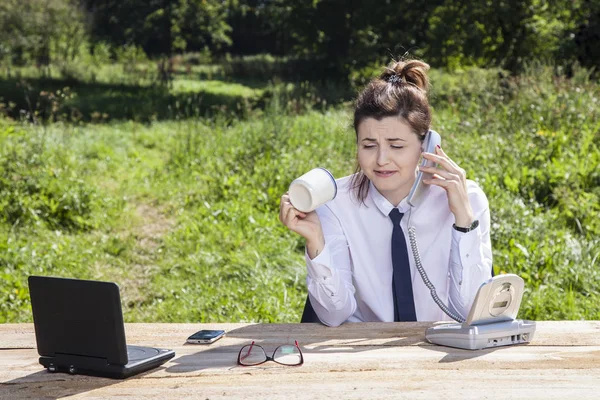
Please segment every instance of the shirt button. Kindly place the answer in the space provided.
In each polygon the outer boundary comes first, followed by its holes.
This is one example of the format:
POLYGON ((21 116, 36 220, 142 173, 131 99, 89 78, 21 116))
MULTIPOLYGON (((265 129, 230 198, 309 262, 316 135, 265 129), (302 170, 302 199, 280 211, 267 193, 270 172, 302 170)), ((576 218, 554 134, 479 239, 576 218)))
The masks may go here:
POLYGON ((467 259, 469 256, 469 254, 466 254, 467 259))
POLYGON ((459 281, 459 285, 462 285, 462 281, 459 281))

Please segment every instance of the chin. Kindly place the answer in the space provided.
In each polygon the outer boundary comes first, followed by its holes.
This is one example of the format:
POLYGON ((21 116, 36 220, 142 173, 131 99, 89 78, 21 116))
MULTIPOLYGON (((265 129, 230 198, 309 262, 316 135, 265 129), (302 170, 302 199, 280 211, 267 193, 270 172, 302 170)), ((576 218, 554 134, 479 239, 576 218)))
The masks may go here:
POLYGON ((376 176, 370 181, 372 181, 374 185, 379 191, 386 190, 393 190, 398 188, 402 186, 402 183, 395 179, 392 179, 380 178, 376 176))
POLYGON ((408 180, 392 179, 380 178, 376 176, 371 180, 376 189, 380 192, 386 192, 399 190, 404 187, 408 186, 409 187, 411 186, 411 182, 407 181, 408 180))

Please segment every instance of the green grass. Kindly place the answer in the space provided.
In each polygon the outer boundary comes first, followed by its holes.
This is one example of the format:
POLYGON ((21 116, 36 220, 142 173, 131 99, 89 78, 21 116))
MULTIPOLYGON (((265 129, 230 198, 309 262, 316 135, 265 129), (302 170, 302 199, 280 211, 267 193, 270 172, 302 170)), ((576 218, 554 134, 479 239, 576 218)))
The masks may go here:
POLYGON ((246 57, 235 57, 217 65, 198 65, 186 64, 182 59, 173 65, 173 73, 169 82, 160 79, 158 63, 150 61, 135 63, 118 63, 95 65, 77 62, 60 66, 50 66, 38 69, 34 67, 0 67, 0 113, 17 120, 27 120, 39 123, 58 122, 81 123, 102 123, 110 121, 132 121, 144 122, 223 116, 233 119, 245 118, 251 110, 262 109, 268 104, 278 102, 289 111, 297 113, 310 109, 323 109, 330 105, 343 103, 353 96, 354 92, 344 85, 332 82, 307 81, 307 76, 315 78, 316 71, 307 60, 276 59, 269 56, 250 56, 246 57))
MULTIPOLYGON (((278 200, 293 179, 316 165, 328 168, 338 177, 353 172, 354 139, 349 111, 341 106, 310 111, 310 104, 323 105, 312 91, 281 86, 264 109, 248 109, 241 119, 220 111, 209 116, 145 122, 113 120, 102 124, 57 123, 34 125, 0 121, 0 322, 31 321, 26 278, 32 274, 111 280, 120 284, 126 321, 235 321, 298 322, 306 295, 302 239, 278 223, 278 200)), ((497 71, 472 71, 448 76, 434 70, 434 128, 442 134, 444 150, 481 184, 490 200, 495 272, 517 273, 525 279, 527 290, 519 317, 537 319, 600 319, 598 256, 600 252, 600 106, 600 87, 580 71, 571 79, 553 76, 546 67, 534 69, 518 79, 499 79, 497 71)), ((206 81, 176 84, 173 92, 207 90, 243 95, 257 88, 206 81)), ((92 96, 86 89, 78 96, 92 96)), ((140 94, 131 92, 132 102, 140 94)))
POLYGON ((271 90, 269 81, 235 82, 225 81, 222 73, 211 66, 200 65, 187 68, 177 66, 170 82, 160 81, 157 64, 149 62, 143 64, 131 65, 113 64, 97 66, 89 66, 75 63, 62 68, 50 67, 43 69, 28 67, 0 70, 0 111, 16 119, 36 119, 41 122, 106 122, 112 120, 132 120, 146 122, 158 120, 170 120, 179 118, 202 117, 227 112, 231 114, 243 113, 262 99, 266 91, 271 90))
POLYGON ((173 84, 174 93, 205 92, 209 92, 215 94, 248 98, 258 96, 262 93, 260 90, 253 89, 237 83, 214 80, 210 80, 198 81, 199 80, 180 78, 182 79, 176 79, 173 84))

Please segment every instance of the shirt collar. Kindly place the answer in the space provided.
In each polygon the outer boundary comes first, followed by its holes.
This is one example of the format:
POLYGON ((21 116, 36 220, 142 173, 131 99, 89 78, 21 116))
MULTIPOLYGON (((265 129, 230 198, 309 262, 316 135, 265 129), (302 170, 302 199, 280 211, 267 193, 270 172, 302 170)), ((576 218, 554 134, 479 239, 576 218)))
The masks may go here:
MULTIPOLYGON (((382 214, 383 214, 387 217, 394 207, 376 188, 370 180, 369 182, 369 195, 371 199, 382 214)), ((398 206, 399 211, 404 214, 409 211, 410 207, 407 202, 407 196, 402 200, 398 206)))

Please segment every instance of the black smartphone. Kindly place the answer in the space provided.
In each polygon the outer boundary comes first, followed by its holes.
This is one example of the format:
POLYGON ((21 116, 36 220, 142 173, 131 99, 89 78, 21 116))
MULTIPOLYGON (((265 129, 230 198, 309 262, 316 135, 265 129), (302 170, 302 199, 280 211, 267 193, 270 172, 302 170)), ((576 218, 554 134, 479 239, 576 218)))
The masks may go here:
POLYGON ((225 332, 224 330, 200 330, 187 338, 186 342, 193 344, 209 344, 214 342, 224 336, 225 332))

